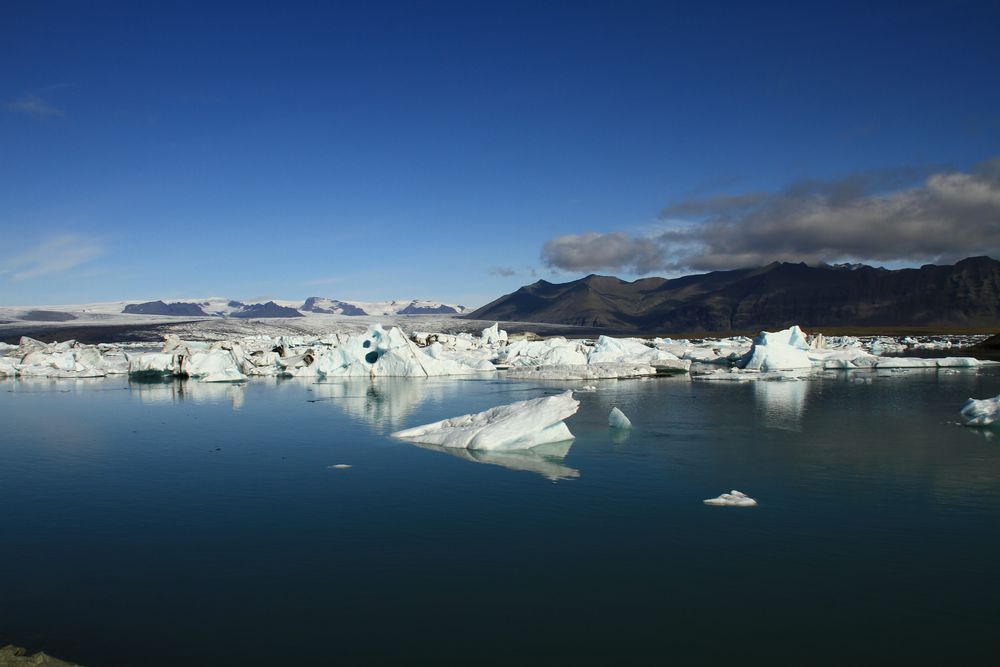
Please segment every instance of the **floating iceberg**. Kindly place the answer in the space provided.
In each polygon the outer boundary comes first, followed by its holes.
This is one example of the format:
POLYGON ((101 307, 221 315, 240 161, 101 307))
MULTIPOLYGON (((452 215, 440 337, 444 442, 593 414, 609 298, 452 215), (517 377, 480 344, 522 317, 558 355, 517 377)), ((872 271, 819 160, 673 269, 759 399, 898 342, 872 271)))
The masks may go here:
POLYGON ((776 332, 762 332, 754 338, 751 350, 738 361, 737 365, 740 369, 766 371, 805 369, 812 368, 812 362, 808 353, 811 349, 805 335, 798 326, 793 326, 788 329, 776 332))
POLYGON ((632 425, 631 422, 618 407, 613 407, 609 416, 609 425, 611 428, 624 429, 631 429, 632 425))
POLYGON ((437 343, 423 349, 407 338, 399 328, 384 329, 374 324, 362 334, 335 333, 316 340, 301 337, 257 338, 251 337, 208 344, 182 341, 174 335, 168 335, 160 352, 133 355, 129 360, 129 372, 135 375, 162 375, 185 376, 207 382, 223 382, 244 381, 248 376, 317 377, 422 377, 493 372, 495 367, 483 356, 464 356, 460 358, 447 358, 437 343))
POLYGON ((91 378, 127 372, 127 363, 123 354, 116 348, 81 344, 74 340, 55 343, 46 343, 27 337, 22 337, 18 346, 5 345, 3 349, 4 354, 0 359, 0 377, 7 376, 60 378, 91 378))
POLYGON ((15 376, 18 374, 18 365, 14 359, 9 357, 0 357, 0 377, 15 376))
POLYGON ((715 506, 752 507, 757 505, 757 501, 743 493, 737 490, 733 490, 728 493, 723 493, 719 497, 703 500, 704 504, 715 506))
POLYGON ((352 335, 338 345, 325 351, 317 361, 316 373, 328 377, 421 377, 466 374, 494 370, 490 362, 482 361, 472 365, 445 358, 437 358, 427 353, 406 337, 397 326, 387 330, 375 324, 362 335, 352 335))
POLYGON ((500 351, 499 360, 514 367, 521 366, 555 366, 584 365, 588 364, 587 347, 582 341, 571 341, 561 337, 556 337, 539 341, 522 340, 511 343, 500 351))
POLYGON ((235 355, 232 351, 223 349, 212 349, 214 350, 197 351, 182 359, 182 372, 192 378, 197 378, 204 382, 239 382, 249 379, 241 371, 235 355))
POLYGON ((965 426, 995 426, 1000 418, 1000 394, 996 397, 978 400, 970 398, 961 406, 960 412, 965 426))
POLYGON ((978 360, 970 357, 920 358, 898 357, 880 357, 875 365, 877 369, 935 368, 978 367, 983 364, 978 360))
POLYGON ((507 377, 511 379, 554 380, 586 380, 609 379, 623 379, 654 376, 658 373, 654 367, 642 364, 608 363, 559 365, 528 367, 513 367, 508 370, 507 377))
POLYGON ((448 447, 497 451, 506 451, 531 448, 542 444, 565 441, 574 438, 563 420, 575 414, 580 402, 573 398, 571 390, 561 394, 532 399, 495 407, 483 412, 456 417, 393 433, 392 437, 417 443, 448 447))
POLYGON ((650 346, 638 339, 619 339, 601 335, 588 355, 588 363, 619 363, 644 364, 652 366, 660 366, 685 370, 690 366, 690 362, 684 363, 675 355, 665 350, 650 346))
POLYGON ((488 346, 506 344, 508 340, 507 332, 499 329, 498 322, 493 325, 481 331, 481 344, 484 346, 488 346))
POLYGON ((169 352, 153 352, 136 355, 129 358, 129 374, 134 375, 179 375, 181 371, 181 361, 177 355, 169 352))

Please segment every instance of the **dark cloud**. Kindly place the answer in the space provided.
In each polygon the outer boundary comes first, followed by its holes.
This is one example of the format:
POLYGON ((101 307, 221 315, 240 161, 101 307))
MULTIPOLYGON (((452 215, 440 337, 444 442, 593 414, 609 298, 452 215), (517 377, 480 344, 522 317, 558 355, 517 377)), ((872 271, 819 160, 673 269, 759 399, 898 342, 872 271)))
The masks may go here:
POLYGON ((656 270, 664 264, 665 257, 663 249, 653 240, 646 238, 631 238, 620 231, 606 234, 590 232, 580 235, 569 235, 553 238, 546 243, 541 251, 542 260, 550 267, 567 270, 578 271, 609 270, 614 271, 627 270, 633 273, 647 273, 656 270))
POLYGON ((5 103, 4 105, 8 110, 19 113, 35 116, 56 116, 60 117, 66 115, 63 111, 53 106, 37 95, 30 93, 18 98, 5 103))
POLYGON ((509 267, 497 266, 489 268, 489 274, 496 276, 509 277, 515 275, 516 271, 509 267))
POLYGON ((834 181, 800 181, 777 193, 750 193, 680 201, 669 204, 661 215, 672 227, 653 237, 632 238, 620 233, 557 237, 546 244, 541 255, 553 267, 577 271, 624 268, 638 274, 666 270, 712 270, 756 266, 775 261, 818 263, 848 259, 879 262, 950 262, 967 256, 986 254, 1000 257, 1000 158, 995 158, 968 172, 944 171, 924 175, 919 185, 906 187, 919 172, 912 170, 897 170, 854 175, 834 181))

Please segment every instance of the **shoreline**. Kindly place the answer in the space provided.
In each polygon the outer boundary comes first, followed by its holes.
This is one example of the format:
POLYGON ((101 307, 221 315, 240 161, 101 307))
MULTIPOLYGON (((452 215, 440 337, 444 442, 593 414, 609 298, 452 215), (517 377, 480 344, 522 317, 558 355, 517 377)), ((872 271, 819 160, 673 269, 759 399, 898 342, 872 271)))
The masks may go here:
MULTIPOLYGON (((16 344, 22 335, 46 342, 59 342, 71 339, 87 344, 141 342, 160 342, 164 333, 178 333, 175 329, 206 324, 206 334, 215 325, 228 322, 220 318, 197 318, 166 321, 128 323, 72 322, 0 321, 0 342, 16 344)), ((499 322, 499 327, 513 334, 534 333, 541 337, 594 338, 601 336, 640 338, 713 339, 744 337, 751 338, 764 330, 770 331, 784 329, 784 324, 750 330, 718 331, 679 331, 645 330, 609 327, 594 327, 536 322, 499 322)), ((857 337, 886 336, 896 337, 903 336, 940 337, 959 336, 989 336, 1000 332, 1000 327, 918 327, 910 326, 860 327, 799 325, 809 334, 820 333, 826 336, 853 336, 857 337)), ((439 320, 427 323, 442 325, 435 332, 454 334, 464 332, 477 334, 485 327, 492 325, 493 321, 453 318, 446 323, 439 320)), ((278 319, 241 320, 231 324, 236 326, 257 324, 274 327, 288 327, 291 335, 308 335, 308 331, 295 329, 296 320, 278 319)), ((365 318, 365 322, 345 319, 321 328, 324 331, 347 330, 380 318, 365 318)), ((384 326, 401 326, 407 323, 406 331, 423 331, 419 319, 402 321, 397 318, 385 318, 384 326)), ((188 332, 184 332, 189 339, 196 339, 188 332)), ((243 335, 233 330, 233 335, 243 335)))
POLYGON ((10 644, 0 647, 0 667, 81 667, 80 665, 62 660, 49 655, 43 651, 39 651, 33 654, 29 654, 27 649, 10 644))

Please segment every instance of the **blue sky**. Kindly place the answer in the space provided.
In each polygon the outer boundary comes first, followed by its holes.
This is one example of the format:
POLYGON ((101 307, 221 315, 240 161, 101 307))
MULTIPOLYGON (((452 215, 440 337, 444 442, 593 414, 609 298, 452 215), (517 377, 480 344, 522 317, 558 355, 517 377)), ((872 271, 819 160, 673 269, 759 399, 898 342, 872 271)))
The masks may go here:
POLYGON ((478 305, 536 279, 569 280, 591 272, 667 275, 768 259, 862 258, 894 265, 961 256, 995 221, 1000 143, 1000 6, 995 2, 775 4, 630 2, 210 3, 12 2, 0 6, 0 303, 9 305, 192 296, 373 299, 416 296, 478 305), (852 219, 856 231, 879 225, 862 214, 885 205, 908 211, 919 202, 921 229, 944 223, 949 241, 908 243, 905 252, 853 238, 850 244, 799 243, 772 252, 767 227, 775 219, 799 231, 806 219, 828 226, 852 219), (836 194, 852 178, 862 183, 846 205, 836 194), (719 202, 736 195, 751 195, 752 211, 719 202), (976 201, 949 208, 955 188, 976 201))

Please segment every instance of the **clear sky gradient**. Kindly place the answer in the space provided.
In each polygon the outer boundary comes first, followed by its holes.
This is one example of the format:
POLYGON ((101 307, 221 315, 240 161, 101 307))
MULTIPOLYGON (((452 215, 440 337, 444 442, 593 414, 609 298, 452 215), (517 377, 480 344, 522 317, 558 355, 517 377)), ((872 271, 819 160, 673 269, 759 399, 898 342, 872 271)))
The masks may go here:
MULTIPOLYGON (((620 233, 633 242, 685 222, 663 212, 669 205, 742 193, 779 193, 804 180, 834 182, 857 175, 894 174, 872 188, 881 191, 920 186, 930 174, 970 174, 1000 152, 1000 4, 995 2, 881 3, 456 2, 358 3, 55 2, 9 0, 0 6, 0 303, 10 305, 194 296, 369 299, 428 298, 477 305, 538 279, 569 280, 606 265, 624 277, 681 270, 667 241, 656 241, 663 257, 640 267, 626 259, 569 261, 543 249, 551 239, 620 233)), ((706 267, 750 255, 719 251, 706 267)), ((919 261, 917 253, 895 258, 871 253, 885 262, 919 261)))

